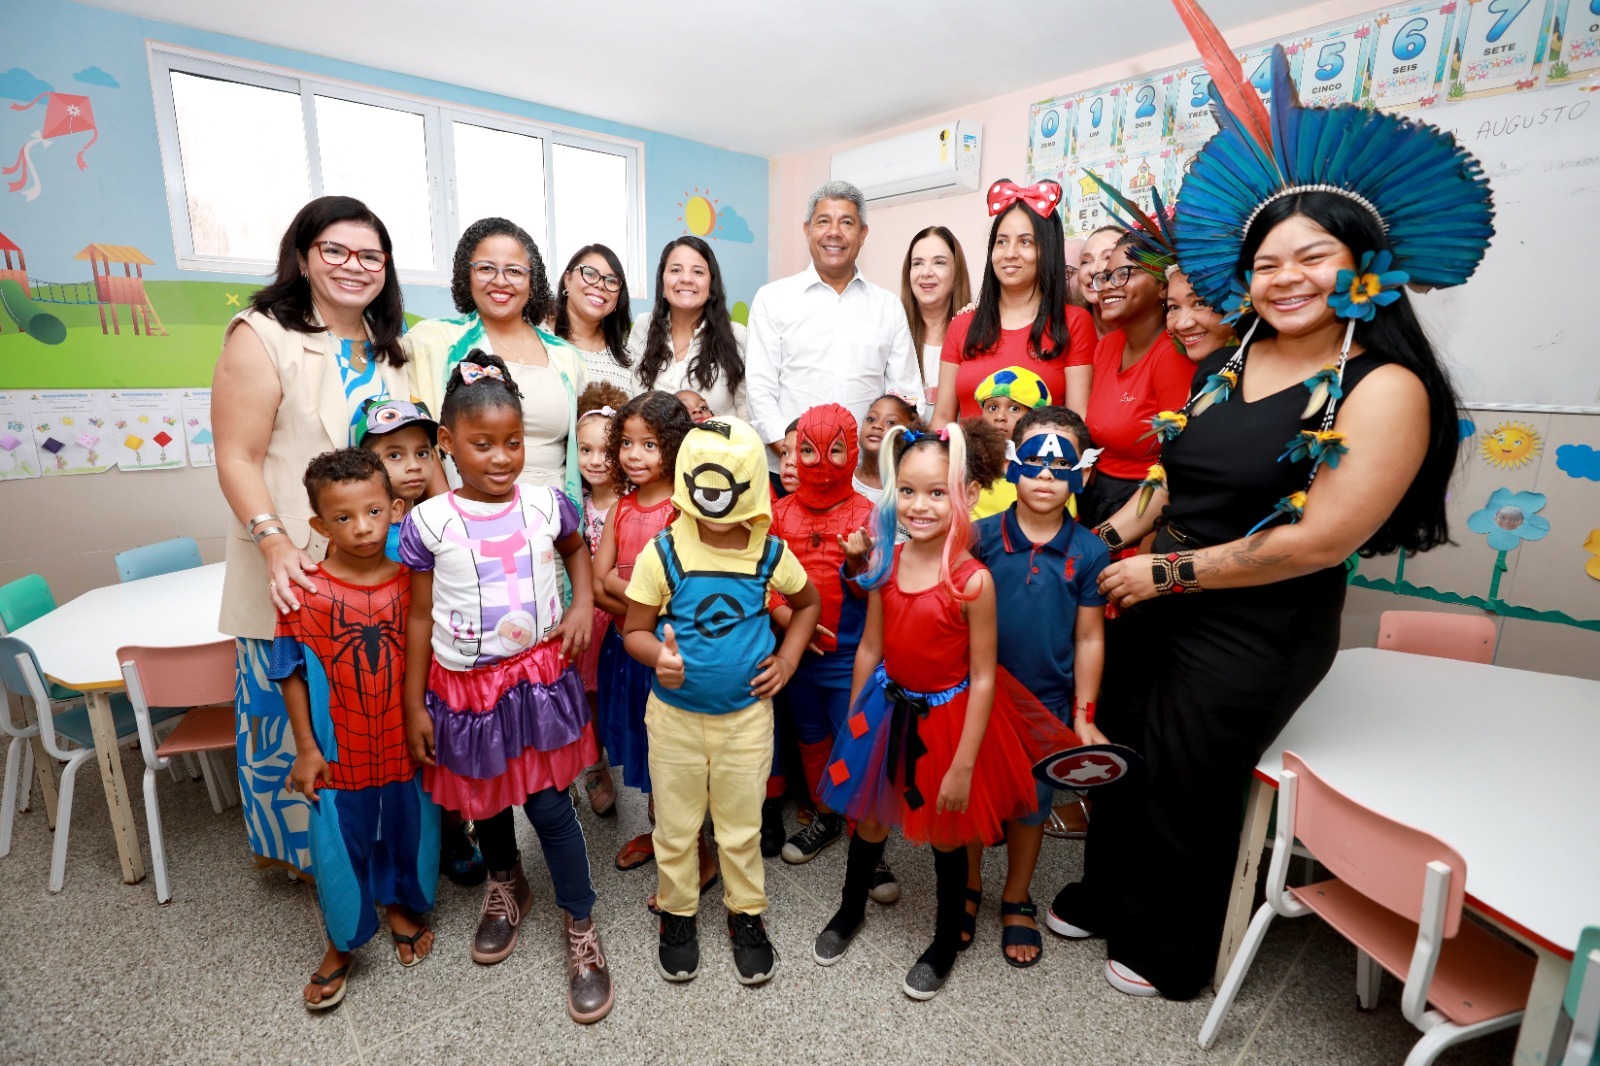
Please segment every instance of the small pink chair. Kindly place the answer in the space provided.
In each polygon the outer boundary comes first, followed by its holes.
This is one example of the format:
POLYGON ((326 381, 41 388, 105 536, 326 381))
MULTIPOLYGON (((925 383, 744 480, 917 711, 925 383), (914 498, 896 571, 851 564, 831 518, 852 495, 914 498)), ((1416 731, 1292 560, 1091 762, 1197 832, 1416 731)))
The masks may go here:
POLYGON ((1488 616, 1438 612, 1392 610, 1380 615, 1377 648, 1486 664, 1493 661, 1496 643, 1496 632, 1494 620, 1488 616))
POLYGON ((1432 836, 1387 818, 1351 800, 1315 775, 1296 754, 1285 752, 1280 776, 1275 850, 1268 880, 1267 900, 1256 913, 1199 1034, 1201 1048, 1210 1048, 1274 917, 1319 916, 1357 947, 1357 999, 1363 1009, 1375 1007, 1383 970, 1403 981, 1402 1012, 1424 1035, 1405 1059, 1406 1066, 1426 1066, 1450 1045, 1519 1024, 1533 978, 1534 958, 1462 917, 1467 864, 1453 848, 1432 836), (1334 879, 1296 888, 1285 886, 1291 843, 1297 837, 1334 875, 1334 879))
POLYGON ((168 768, 174 755, 195 754, 199 759, 214 812, 221 813, 224 804, 237 802, 227 772, 213 762, 212 752, 234 749, 237 741, 234 706, 236 676, 235 642, 230 639, 204 645, 170 648, 122 647, 117 654, 136 719, 145 766, 143 787, 157 901, 162 904, 171 900, 156 788, 158 771, 168 768), (191 708, 158 745, 152 727, 151 708, 191 708))

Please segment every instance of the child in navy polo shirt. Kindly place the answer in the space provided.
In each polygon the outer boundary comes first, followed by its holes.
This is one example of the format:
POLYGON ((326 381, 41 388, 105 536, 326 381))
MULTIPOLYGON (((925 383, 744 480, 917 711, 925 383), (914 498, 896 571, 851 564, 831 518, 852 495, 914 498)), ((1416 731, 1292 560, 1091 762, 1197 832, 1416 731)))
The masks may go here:
MULTIPOLYGON (((1104 660, 1104 599, 1097 587, 1098 574, 1110 563, 1105 543, 1074 520, 1067 510, 1096 455, 1088 429, 1079 414, 1058 405, 1028 411, 1014 426, 1007 479, 1016 485, 1016 501, 1006 510, 975 523, 972 553, 995 577, 999 634, 999 663, 1060 719, 1070 722, 1085 745, 1108 742, 1093 722, 1104 660)), ((1002 897, 1002 953, 1009 964, 1020 969, 1036 964, 1043 951, 1030 887, 1053 797, 1053 788, 1040 782, 1035 814, 1007 825, 1008 874, 1002 897)), ((969 862, 970 878, 979 879, 981 852, 969 862)), ((981 897, 981 883, 969 883, 969 900, 981 897)))

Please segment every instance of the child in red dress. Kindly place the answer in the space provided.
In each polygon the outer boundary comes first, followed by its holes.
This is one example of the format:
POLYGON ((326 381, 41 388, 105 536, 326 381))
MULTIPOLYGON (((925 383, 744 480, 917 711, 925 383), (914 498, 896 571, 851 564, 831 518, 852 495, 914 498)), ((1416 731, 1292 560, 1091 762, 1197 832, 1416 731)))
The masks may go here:
POLYGON ((815 942, 814 960, 827 966, 841 959, 864 920, 865 904, 890 826, 898 825, 907 841, 933 845, 937 905, 934 941, 907 974, 903 990, 915 999, 930 999, 943 987, 960 949, 968 862, 965 843, 1001 840, 1004 822, 1031 812, 1037 806, 1031 765, 1049 752, 1075 743, 1075 737, 997 667, 996 603, 992 577, 967 551, 970 507, 980 485, 992 482, 1005 466, 1003 442, 991 427, 975 421, 921 436, 891 428, 882 445, 884 498, 875 516, 873 561, 859 582, 870 591, 866 625, 856 658, 851 714, 836 743, 822 788, 822 801, 858 822, 850 847, 841 905, 815 942), (893 533, 898 519, 911 540, 896 547, 893 533))

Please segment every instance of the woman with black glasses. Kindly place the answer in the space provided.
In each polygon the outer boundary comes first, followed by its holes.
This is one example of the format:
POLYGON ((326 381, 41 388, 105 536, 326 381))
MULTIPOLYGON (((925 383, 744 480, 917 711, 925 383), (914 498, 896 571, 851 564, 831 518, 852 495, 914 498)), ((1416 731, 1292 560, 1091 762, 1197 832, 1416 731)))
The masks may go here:
POLYGON ((1126 506, 1159 461, 1161 439, 1150 433, 1151 419, 1160 411, 1181 407, 1187 397, 1195 366, 1176 349, 1165 329, 1166 262, 1155 247, 1146 249, 1138 232, 1119 238, 1104 268, 1092 274, 1089 284, 1097 295, 1100 317, 1110 331, 1097 344, 1090 397, 1084 416, 1096 444, 1104 449, 1095 465, 1096 473, 1079 499, 1079 519, 1093 530, 1126 506))
POLYGON ((520 483, 562 487, 577 509, 582 507, 576 438, 576 398, 587 382, 583 356, 574 346, 537 326, 554 312, 543 259, 533 239, 520 227, 503 218, 485 218, 468 227, 457 244, 450 290, 460 316, 419 322, 403 340, 416 362, 417 391, 433 411, 442 410, 443 388, 453 369, 475 348, 502 357, 523 395, 525 463, 520 483))
POLYGON ((282 695, 268 670, 278 613, 298 608, 302 591, 314 589, 328 541, 310 529, 311 510, 301 480, 309 460, 320 453, 353 445, 352 428, 367 398, 409 396, 406 361, 399 339, 403 326, 402 298, 387 228, 362 202, 342 195, 314 199, 298 212, 281 239, 276 275, 228 325, 213 379, 212 410, 218 480, 233 516, 225 551, 225 586, 218 630, 237 638, 239 767, 240 789, 250 847, 260 862, 311 873, 306 799, 284 790, 297 749, 282 695))
POLYGON ((615 252, 604 244, 591 244, 579 249, 571 258, 559 281, 555 301, 553 330, 558 337, 569 342, 581 353, 589 380, 612 383, 632 395, 632 360, 625 346, 632 323, 627 282, 621 262, 615 252))

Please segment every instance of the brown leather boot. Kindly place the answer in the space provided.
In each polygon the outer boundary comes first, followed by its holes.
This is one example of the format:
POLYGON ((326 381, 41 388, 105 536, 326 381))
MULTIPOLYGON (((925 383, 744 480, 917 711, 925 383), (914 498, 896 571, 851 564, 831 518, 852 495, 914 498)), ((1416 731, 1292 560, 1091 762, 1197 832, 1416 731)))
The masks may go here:
POLYGON ((568 1014, 578 1023, 589 1024, 599 1021, 609 1013, 613 1004, 613 987, 598 932, 592 918, 576 923, 570 914, 564 914, 569 982, 568 1014))
POLYGON ((474 961, 486 965, 499 963, 509 956, 515 948, 521 919, 531 905, 531 890, 520 863, 508 871, 490 871, 486 894, 471 953, 474 961))

